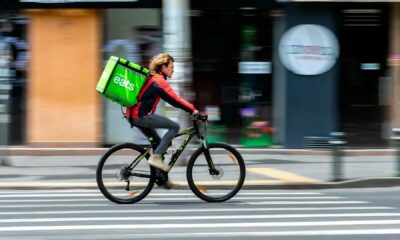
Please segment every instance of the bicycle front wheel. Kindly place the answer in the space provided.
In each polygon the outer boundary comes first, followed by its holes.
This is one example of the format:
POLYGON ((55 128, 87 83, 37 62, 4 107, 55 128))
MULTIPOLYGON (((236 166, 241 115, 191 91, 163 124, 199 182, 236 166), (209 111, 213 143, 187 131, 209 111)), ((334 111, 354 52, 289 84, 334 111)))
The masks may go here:
POLYGON ((103 195, 111 201, 121 204, 128 204, 138 202, 148 195, 154 185, 155 179, 155 170, 149 166, 145 157, 139 161, 138 159, 146 152, 142 147, 129 143, 123 143, 125 144, 115 145, 109 149, 100 160, 97 167, 96 176, 97 184, 103 195))
POLYGON ((245 179, 245 166, 244 161, 240 153, 230 145, 222 143, 210 143, 207 151, 202 147, 195 151, 189 161, 187 169, 187 180, 190 188, 197 197, 208 202, 223 202, 235 196, 242 186, 245 179), (215 166, 216 172, 212 172, 209 168, 209 164, 213 164, 215 166), (208 163, 206 156, 208 150, 211 163, 208 163))

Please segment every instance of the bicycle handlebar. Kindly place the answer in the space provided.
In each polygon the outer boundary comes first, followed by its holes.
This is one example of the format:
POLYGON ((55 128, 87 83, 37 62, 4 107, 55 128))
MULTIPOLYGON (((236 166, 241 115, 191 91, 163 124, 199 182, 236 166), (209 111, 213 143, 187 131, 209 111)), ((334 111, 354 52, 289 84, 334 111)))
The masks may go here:
POLYGON ((200 113, 200 112, 195 115, 190 116, 192 117, 192 120, 196 121, 198 120, 207 121, 208 117, 208 115, 206 114, 200 113))

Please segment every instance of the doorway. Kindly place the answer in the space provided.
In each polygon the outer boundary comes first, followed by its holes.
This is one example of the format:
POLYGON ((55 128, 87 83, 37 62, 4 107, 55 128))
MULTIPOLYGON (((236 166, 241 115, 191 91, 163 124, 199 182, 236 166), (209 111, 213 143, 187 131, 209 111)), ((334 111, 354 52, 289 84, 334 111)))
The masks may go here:
POLYGON ((340 68, 339 93, 339 123, 341 131, 345 132, 347 140, 349 146, 356 147, 384 147, 387 143, 384 134, 384 127, 386 107, 382 100, 382 90, 385 86, 386 58, 388 51, 388 5, 383 4, 363 5, 359 4, 357 5, 348 5, 340 10, 340 15, 339 34, 341 51, 340 56, 341 61, 340 68))

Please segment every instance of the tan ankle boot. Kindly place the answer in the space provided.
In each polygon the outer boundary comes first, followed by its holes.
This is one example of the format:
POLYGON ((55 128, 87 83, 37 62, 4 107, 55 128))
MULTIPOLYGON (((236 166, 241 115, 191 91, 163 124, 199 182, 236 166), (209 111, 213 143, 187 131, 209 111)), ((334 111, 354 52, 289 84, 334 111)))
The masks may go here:
POLYGON ((162 158, 160 154, 151 154, 151 155, 148 161, 149 165, 150 165, 156 168, 166 172, 169 170, 169 166, 163 162, 162 158))

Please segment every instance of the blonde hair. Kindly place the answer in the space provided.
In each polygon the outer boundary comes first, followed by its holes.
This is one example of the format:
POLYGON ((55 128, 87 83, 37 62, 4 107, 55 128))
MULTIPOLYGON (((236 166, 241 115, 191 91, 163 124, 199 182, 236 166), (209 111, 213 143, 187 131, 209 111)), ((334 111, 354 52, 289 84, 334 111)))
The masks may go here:
POLYGON ((150 70, 157 71, 155 72, 161 71, 161 69, 163 65, 167 65, 171 62, 175 62, 174 61, 173 57, 168 54, 164 53, 159 53, 161 54, 158 54, 151 59, 149 65, 150 70))

